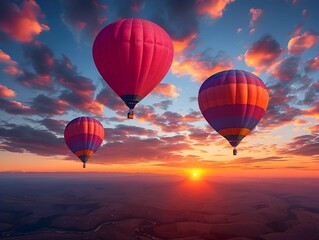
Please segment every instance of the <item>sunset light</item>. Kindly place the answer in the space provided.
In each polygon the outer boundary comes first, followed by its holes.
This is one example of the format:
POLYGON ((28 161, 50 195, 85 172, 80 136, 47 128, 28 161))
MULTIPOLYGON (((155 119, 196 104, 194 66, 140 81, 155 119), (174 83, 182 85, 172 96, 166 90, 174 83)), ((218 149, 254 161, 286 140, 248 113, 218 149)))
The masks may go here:
POLYGON ((0 148, 1 158, 0 173, 1 239, 187 239, 296 239, 309 240, 318 239, 319 164, 319 0, 272 0, 256 1, 224 0, 123 0, 119 1, 101 0, 70 1, 0 0, 0 148))

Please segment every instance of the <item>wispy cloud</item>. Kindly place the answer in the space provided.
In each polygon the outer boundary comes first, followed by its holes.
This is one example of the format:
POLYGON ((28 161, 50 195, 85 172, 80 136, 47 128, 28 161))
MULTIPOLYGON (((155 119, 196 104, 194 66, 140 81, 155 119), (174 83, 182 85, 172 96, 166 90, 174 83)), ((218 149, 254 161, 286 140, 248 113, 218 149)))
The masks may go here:
POLYGON ((251 8, 249 11, 250 15, 251 13, 250 26, 249 24, 250 28, 250 33, 255 32, 256 28, 255 27, 256 23, 261 17, 263 13, 263 10, 261 9, 251 8))

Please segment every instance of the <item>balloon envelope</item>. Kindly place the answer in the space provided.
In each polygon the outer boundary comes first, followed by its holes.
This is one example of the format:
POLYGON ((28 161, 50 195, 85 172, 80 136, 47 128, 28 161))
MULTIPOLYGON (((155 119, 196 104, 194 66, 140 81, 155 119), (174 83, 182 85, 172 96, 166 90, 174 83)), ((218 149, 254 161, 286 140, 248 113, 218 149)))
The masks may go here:
POLYGON ((95 40, 93 46, 93 56, 96 67, 106 82, 125 103, 130 109, 134 108, 136 104, 152 91, 159 82, 164 78, 172 63, 174 51, 172 42, 168 34, 158 25, 150 21, 142 19, 123 19, 108 25, 100 31, 95 40))
POLYGON ((101 123, 95 119, 90 117, 81 117, 74 119, 65 126, 64 135, 65 143, 74 154, 84 163, 83 167, 85 167, 85 164, 90 157, 96 152, 101 145, 104 138, 104 129, 101 123))
POLYGON ((198 100, 200 109, 207 122, 221 135, 228 140, 231 145, 235 147, 240 143, 242 139, 250 133, 255 127, 261 119, 267 109, 269 98, 268 90, 262 80, 253 74, 242 70, 227 70, 215 74, 208 78, 202 85, 199 91, 198 100))

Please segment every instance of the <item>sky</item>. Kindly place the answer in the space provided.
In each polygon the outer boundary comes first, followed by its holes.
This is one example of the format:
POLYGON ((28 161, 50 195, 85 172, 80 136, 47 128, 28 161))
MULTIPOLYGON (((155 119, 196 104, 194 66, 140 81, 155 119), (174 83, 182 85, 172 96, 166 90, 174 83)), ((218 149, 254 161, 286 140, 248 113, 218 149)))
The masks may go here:
POLYGON ((90 0, 72 1, 68 0, 52 1, 19 0, 15 1, 1 0, 0 5, 0 142, 1 160, 0 171, 47 172, 119 172, 173 174, 186 175, 196 168, 202 175, 221 176, 266 177, 319 177, 319 31, 319 0, 185 0, 90 0), (121 100, 108 86, 99 74, 93 62, 92 45, 95 37, 102 28, 118 19, 134 17, 150 20, 161 26, 171 37, 174 47, 174 59, 169 72, 157 87, 135 107, 135 120, 126 119, 127 108, 121 100), (270 98, 268 109, 259 124, 238 146, 238 155, 233 157, 231 145, 210 127, 199 110, 197 98, 200 86, 210 76, 220 71, 229 69, 239 69, 251 72, 259 76, 268 87, 270 98), (101 122, 105 130, 105 136, 102 146, 89 161, 86 170, 64 143, 63 132, 68 122, 80 116, 94 117, 101 122))

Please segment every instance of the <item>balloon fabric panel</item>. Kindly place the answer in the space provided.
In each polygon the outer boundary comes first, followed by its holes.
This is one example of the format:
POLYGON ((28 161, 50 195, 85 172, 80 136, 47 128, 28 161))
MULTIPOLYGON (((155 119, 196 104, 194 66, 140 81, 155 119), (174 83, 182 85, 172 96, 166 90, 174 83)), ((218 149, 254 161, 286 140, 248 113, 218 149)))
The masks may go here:
POLYGON ((66 127, 64 133, 64 138, 67 145, 72 152, 78 157, 82 160, 84 155, 86 160, 96 152, 102 143, 104 136, 104 131, 103 127, 100 122, 93 118, 87 117, 80 117, 71 121, 66 127))
POLYGON ((126 103, 130 108, 134 108, 135 104, 142 99, 153 90, 156 85, 164 78, 171 65, 173 57, 173 47, 171 39, 163 29, 154 23, 141 19, 122 19, 107 26, 99 33, 94 42, 93 49, 93 57, 97 68, 104 79, 108 84, 126 103), (129 101, 136 101, 136 103, 130 105, 129 101))
POLYGON ((267 89, 263 82, 256 76, 245 71, 235 70, 230 70, 218 73, 207 79, 202 85, 199 91, 199 95, 198 99, 201 112, 207 121, 216 131, 227 139, 232 146, 236 147, 244 137, 250 133, 255 127, 261 119, 268 105, 269 97, 267 89))

